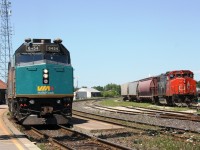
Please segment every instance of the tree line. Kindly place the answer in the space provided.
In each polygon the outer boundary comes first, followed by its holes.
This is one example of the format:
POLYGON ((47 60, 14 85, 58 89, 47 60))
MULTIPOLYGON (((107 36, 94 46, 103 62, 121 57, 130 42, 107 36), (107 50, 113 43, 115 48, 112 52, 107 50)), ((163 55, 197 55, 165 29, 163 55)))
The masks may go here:
POLYGON ((105 97, 111 97, 120 96, 121 94, 121 86, 116 84, 111 83, 109 84, 108 84, 105 86, 104 87, 100 86, 94 86, 93 88, 99 91, 101 91, 102 96, 105 97))
POLYGON ((196 87, 199 88, 200 88, 200 81, 197 81, 196 87))

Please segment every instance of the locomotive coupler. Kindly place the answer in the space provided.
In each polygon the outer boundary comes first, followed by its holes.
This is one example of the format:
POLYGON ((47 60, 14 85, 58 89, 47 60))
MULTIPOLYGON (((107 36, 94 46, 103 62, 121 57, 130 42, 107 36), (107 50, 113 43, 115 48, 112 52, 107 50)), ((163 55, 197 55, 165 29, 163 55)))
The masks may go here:
POLYGON ((41 109, 41 113, 39 114, 43 115, 52 114, 53 110, 53 107, 47 106, 46 107, 42 107, 41 109))

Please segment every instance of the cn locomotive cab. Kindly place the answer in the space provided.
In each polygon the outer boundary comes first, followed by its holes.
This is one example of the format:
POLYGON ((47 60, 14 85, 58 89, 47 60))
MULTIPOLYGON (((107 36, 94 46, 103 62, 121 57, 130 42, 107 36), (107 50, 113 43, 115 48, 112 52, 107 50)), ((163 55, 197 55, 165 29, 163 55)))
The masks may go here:
POLYGON ((196 82, 193 78, 194 76, 192 72, 188 70, 178 70, 180 71, 176 71, 168 72, 167 75, 167 79, 166 92, 167 102, 172 105, 173 105, 176 103, 185 103, 189 105, 196 97, 195 98, 196 92, 196 82))

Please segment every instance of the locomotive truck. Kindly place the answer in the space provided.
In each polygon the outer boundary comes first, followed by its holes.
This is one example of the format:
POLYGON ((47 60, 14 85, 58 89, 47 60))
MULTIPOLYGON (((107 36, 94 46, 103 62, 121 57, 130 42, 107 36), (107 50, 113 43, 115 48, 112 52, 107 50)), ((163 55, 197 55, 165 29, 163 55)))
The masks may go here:
POLYGON ((71 64, 70 53, 64 46, 61 39, 57 39, 52 42, 51 43, 51 39, 25 39, 25 41, 15 52, 11 60, 8 65, 7 98, 9 109, 12 115, 16 118, 24 125, 30 125, 53 124, 68 124, 72 116, 72 106, 74 86, 73 85, 73 68, 71 64))

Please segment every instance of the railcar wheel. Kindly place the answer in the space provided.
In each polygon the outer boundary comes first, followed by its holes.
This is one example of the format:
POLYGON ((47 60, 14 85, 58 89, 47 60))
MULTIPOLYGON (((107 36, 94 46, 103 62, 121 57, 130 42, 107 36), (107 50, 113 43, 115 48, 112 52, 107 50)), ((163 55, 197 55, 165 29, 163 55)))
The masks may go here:
POLYGON ((153 104, 158 105, 160 104, 159 99, 158 97, 152 97, 152 102, 153 104))
POLYGON ((124 98, 123 96, 123 101, 129 100, 128 99, 128 97, 126 95, 124 98))

